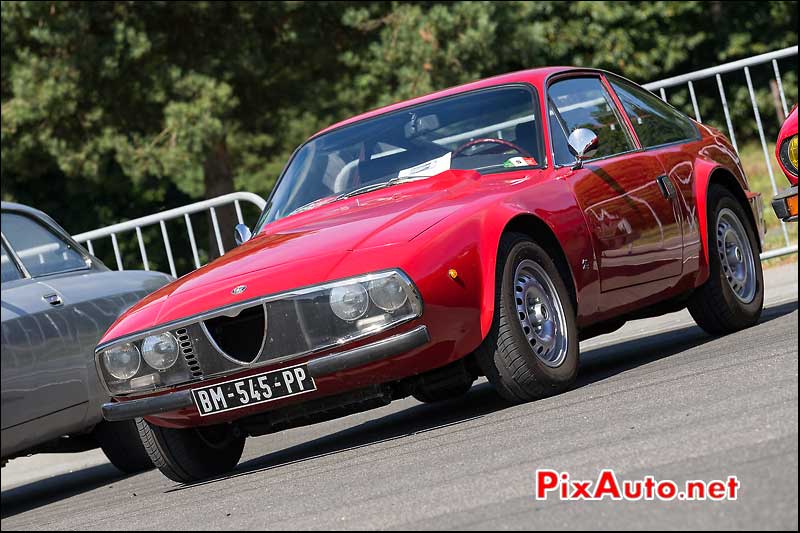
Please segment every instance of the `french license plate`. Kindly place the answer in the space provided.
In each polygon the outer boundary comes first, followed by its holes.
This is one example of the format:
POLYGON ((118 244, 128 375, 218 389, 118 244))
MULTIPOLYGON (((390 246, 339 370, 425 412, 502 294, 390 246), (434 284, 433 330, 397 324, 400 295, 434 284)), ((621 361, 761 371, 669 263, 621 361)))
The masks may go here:
POLYGON ((298 365, 293 367, 285 368, 217 384, 192 390, 193 399, 201 416, 209 415, 232 410, 251 405, 264 403, 287 397, 315 391, 316 386, 305 365, 298 365))

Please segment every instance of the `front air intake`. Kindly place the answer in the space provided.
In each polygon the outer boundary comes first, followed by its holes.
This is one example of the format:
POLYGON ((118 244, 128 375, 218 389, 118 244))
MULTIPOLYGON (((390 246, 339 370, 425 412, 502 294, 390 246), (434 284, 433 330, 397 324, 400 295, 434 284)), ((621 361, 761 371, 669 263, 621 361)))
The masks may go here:
POLYGON ((187 329, 183 328, 175 331, 175 335, 180 347, 182 353, 193 378, 200 379, 203 377, 203 372, 198 361, 189 335, 187 329))
POLYGON ((261 304, 244 309, 236 317, 221 316, 205 320, 202 325, 209 339, 215 347, 222 355, 237 363, 246 365, 255 362, 261 354, 266 340, 267 318, 265 306, 261 304))

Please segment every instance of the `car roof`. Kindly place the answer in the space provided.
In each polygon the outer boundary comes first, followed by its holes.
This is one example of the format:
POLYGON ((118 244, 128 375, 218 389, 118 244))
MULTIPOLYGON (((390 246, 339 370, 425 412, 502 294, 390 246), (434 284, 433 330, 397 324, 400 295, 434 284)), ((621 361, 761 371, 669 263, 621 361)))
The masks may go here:
MULTIPOLYGON (((316 133, 313 138, 333 130, 356 122, 415 105, 440 98, 494 86, 516 83, 529 83, 540 87, 547 78, 554 74, 574 69, 575 67, 556 66, 531 69, 504 74, 472 82, 438 91, 422 96, 377 108, 349 118, 334 124, 316 133)), ((579 69, 583 70, 595 70, 593 69, 579 69)))
POLYGON ((61 236, 69 241, 73 245, 77 245, 79 248, 84 249, 74 241, 69 233, 57 222, 47 214, 42 211, 23 204, 12 202, 2 201, 0 204, 0 210, 5 211, 13 211, 25 214, 36 219, 41 223, 49 227, 61 236))
POLYGON ((64 229, 51 217, 42 211, 26 205, 13 202, 3 201, 0 204, 0 210, 5 211, 14 211, 24 213, 41 221, 47 225, 52 226, 59 230, 63 234, 68 235, 64 229))

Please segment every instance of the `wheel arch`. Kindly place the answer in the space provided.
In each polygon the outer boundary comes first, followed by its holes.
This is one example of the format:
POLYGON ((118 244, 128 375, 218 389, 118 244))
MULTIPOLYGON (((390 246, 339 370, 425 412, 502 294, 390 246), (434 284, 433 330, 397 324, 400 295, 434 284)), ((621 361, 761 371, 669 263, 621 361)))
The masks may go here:
POLYGON ((596 264, 590 237, 581 212, 576 209, 572 211, 573 217, 563 218, 563 213, 554 220, 550 219, 536 211, 506 211, 503 221, 496 225, 488 242, 484 239, 484 244, 492 247, 486 251, 487 261, 483 272, 484 284, 481 306, 481 328, 482 338, 486 337, 491 327, 495 312, 495 290, 499 245, 504 235, 510 232, 517 232, 528 236, 547 251, 554 260, 569 291, 571 301, 581 323, 581 314, 591 314, 594 299, 591 295, 599 286, 597 268, 581 269, 581 265, 585 260, 589 264, 596 264))
POLYGON ((761 194, 750 192, 744 173, 739 172, 735 173, 724 166, 717 164, 712 165, 702 162, 706 164, 698 164, 698 170, 695 183, 695 194, 698 212, 698 220, 703 253, 704 265, 706 269, 709 263, 708 221, 708 193, 711 185, 719 185, 731 192, 747 213, 749 221, 755 229, 758 236, 758 244, 759 252, 763 251, 763 246, 760 229, 761 225, 757 219, 757 215, 752 204, 754 200, 758 201, 761 194))
POLYGON ((519 214, 508 221, 502 232, 501 236, 513 232, 527 235, 549 253, 561 273, 570 295, 573 308, 577 310, 577 295, 575 279, 564 249, 553 230, 540 218, 533 214, 519 214))

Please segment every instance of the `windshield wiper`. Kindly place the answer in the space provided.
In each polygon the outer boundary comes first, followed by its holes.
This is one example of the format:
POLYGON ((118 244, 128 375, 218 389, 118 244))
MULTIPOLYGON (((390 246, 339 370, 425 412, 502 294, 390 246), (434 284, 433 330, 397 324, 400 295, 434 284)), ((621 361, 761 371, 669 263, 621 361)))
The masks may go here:
POLYGON ((288 216, 315 208, 319 205, 324 205, 355 196, 392 186, 398 184, 425 178, 429 176, 408 176, 402 178, 396 177, 384 182, 367 185, 339 195, 335 197, 326 197, 312 201, 292 211, 288 216))
POLYGON ((339 195, 334 201, 340 200, 366 193, 385 188, 390 186, 408 181, 407 178, 393 178, 385 182, 367 185, 339 195))

